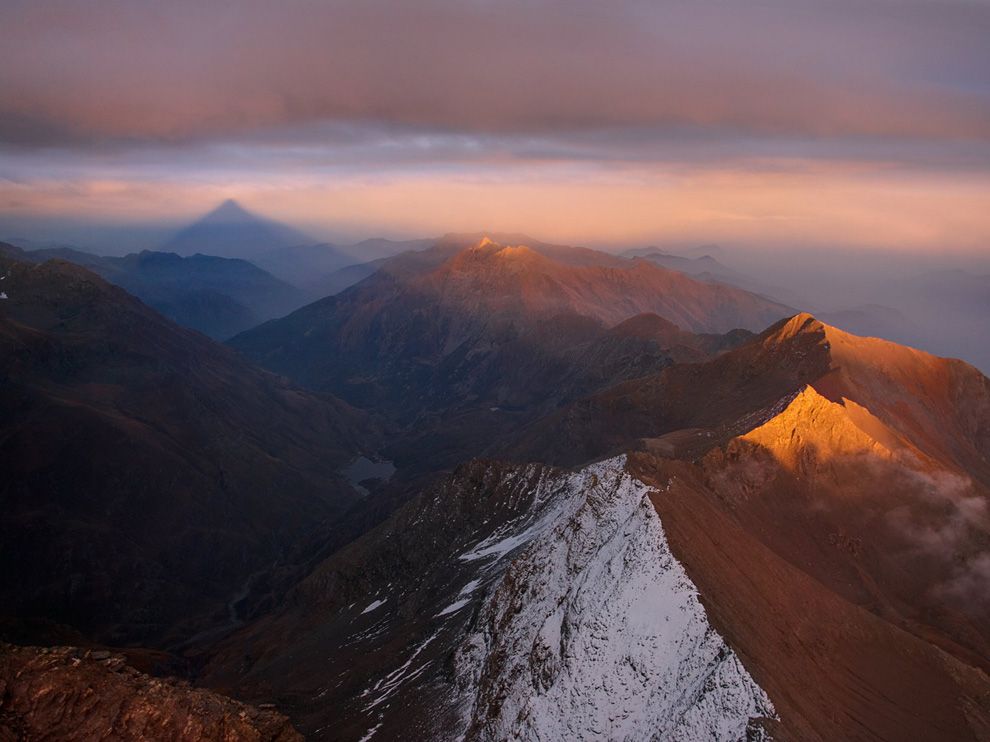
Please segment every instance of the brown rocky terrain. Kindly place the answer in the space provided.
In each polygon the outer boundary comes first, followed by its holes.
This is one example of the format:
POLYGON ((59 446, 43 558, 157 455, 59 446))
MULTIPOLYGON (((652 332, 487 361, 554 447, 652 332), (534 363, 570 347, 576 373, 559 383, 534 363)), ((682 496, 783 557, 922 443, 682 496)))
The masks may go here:
POLYGON ((0 643, 0 741, 13 742, 20 740, 51 739, 83 742, 93 740, 147 741, 198 740, 213 742, 290 742, 303 739, 286 717, 269 707, 252 707, 181 681, 151 677, 130 666, 122 655, 104 651, 92 651, 69 647, 20 647, 0 643))

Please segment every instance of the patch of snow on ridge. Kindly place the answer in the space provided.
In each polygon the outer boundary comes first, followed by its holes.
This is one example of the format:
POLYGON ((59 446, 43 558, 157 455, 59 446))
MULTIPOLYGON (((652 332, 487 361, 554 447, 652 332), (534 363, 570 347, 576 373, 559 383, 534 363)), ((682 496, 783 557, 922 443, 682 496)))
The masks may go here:
POLYGON ((371 612, 375 610, 386 603, 388 599, 376 599, 361 611, 362 615, 371 612))
POLYGON ((526 514, 507 523, 466 552, 461 554, 458 559, 464 562, 487 560, 486 569, 491 569, 497 566, 504 557, 524 546, 542 534, 555 523, 561 512, 567 508, 570 499, 574 493, 573 485, 569 482, 563 487, 552 478, 542 476, 536 487, 536 494, 526 514))
POLYGON ((449 605, 435 615, 437 617, 441 617, 455 613, 467 605, 471 602, 471 598, 462 598, 449 605))
POLYGON ((420 675, 427 669, 429 661, 414 670, 410 669, 417 658, 428 645, 438 636, 439 632, 435 632, 414 648, 410 655, 404 664, 381 679, 372 687, 363 691, 362 696, 377 693, 377 697, 366 706, 366 710, 370 711, 388 699, 406 682, 414 679, 420 675))
POLYGON ((570 477, 570 494, 553 512, 554 517, 510 565, 483 605, 475 628, 462 643, 456 658, 457 684, 462 691, 465 737, 469 740, 535 739, 540 740, 745 740, 750 719, 775 715, 770 701, 708 621, 694 585, 670 551, 658 515, 647 497, 649 488, 626 473, 624 456, 591 466, 570 477))

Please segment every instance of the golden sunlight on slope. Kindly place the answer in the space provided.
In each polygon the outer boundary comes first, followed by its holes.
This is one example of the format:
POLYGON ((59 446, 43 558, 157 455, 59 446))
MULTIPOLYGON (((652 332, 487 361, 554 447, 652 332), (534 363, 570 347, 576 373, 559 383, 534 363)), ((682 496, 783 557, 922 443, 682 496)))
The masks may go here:
POLYGON ((768 350, 789 343, 800 334, 819 334, 829 355, 829 372, 809 382, 820 395, 847 408, 848 416, 888 447, 891 439, 880 437, 877 421, 896 439, 909 441, 917 451, 951 469, 961 468, 976 476, 986 485, 990 484, 990 434, 985 421, 990 418, 990 382, 976 369, 961 361, 943 358, 899 344, 875 338, 856 336, 820 322, 810 314, 801 312, 763 340, 768 350), (873 422, 850 406, 850 400, 865 409, 873 422))
POLYGON ((836 403, 819 394, 812 386, 806 386, 781 413, 766 423, 741 436, 741 440, 760 445, 773 452, 780 462, 792 469, 797 467, 799 458, 812 451, 820 462, 826 462, 839 456, 877 456, 884 459, 897 458, 906 463, 920 463, 923 455, 865 408, 848 399, 836 403))

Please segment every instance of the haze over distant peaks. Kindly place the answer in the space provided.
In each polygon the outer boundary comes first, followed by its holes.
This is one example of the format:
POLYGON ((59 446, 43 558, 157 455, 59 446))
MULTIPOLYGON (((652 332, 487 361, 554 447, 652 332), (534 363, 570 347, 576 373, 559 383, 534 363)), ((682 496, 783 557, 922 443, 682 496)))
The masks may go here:
POLYGON ((254 214, 232 199, 228 199, 197 221, 179 232, 162 246, 161 250, 184 255, 200 253, 224 257, 233 257, 252 259, 279 248, 314 243, 315 239, 285 224, 254 214))

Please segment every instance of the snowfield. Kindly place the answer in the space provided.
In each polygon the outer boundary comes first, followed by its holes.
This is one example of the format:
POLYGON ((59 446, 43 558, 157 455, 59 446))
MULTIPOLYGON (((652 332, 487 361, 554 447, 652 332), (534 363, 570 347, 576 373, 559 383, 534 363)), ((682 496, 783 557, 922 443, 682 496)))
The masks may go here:
POLYGON ((491 584, 477 620, 456 653, 456 684, 460 694, 463 728, 451 737, 472 740, 745 740, 751 719, 775 716, 771 702, 708 621, 696 589, 670 551, 659 518, 647 495, 649 488, 626 473, 624 456, 593 465, 569 477, 562 496, 558 481, 553 503, 542 492, 535 501, 547 507, 537 520, 514 534, 500 534, 499 541, 480 544, 460 558, 466 560, 500 559, 515 552, 503 575, 491 584))

